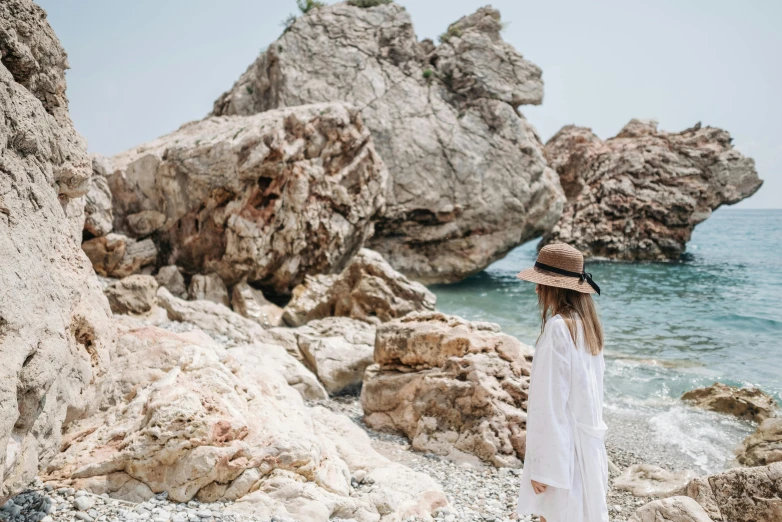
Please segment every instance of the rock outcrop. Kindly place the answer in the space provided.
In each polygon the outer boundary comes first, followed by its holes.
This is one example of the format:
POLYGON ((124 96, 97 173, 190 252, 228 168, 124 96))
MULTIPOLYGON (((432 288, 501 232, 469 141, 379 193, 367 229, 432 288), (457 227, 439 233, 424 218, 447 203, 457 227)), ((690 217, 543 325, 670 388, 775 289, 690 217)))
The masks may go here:
POLYGON ((715 522, 776 522, 782 519, 782 461, 769 466, 733 469, 704 478, 695 479, 688 485, 687 494, 698 502, 715 522))
POLYGON ((526 407, 532 351, 513 337, 502 333, 496 324, 472 322, 435 312, 416 312, 377 327, 374 358, 376 364, 368 368, 361 394, 365 424, 374 429, 401 433, 411 439, 412 448, 458 459, 479 459, 497 466, 519 467, 525 454, 526 432, 526 407))
POLYGON ((712 411, 733 415, 739 418, 756 422, 760 422, 777 414, 778 409, 773 397, 756 388, 737 388, 717 382, 708 387, 691 390, 681 395, 683 400, 695 406, 712 411))
POLYGON ((108 348, 114 338, 109 305, 80 246, 84 216, 84 203, 92 168, 82 140, 73 128, 68 112, 65 76, 67 58, 41 8, 26 0, 10 0, 0 3, 0 113, 0 273, 0 417, 0 504, 31 481, 41 465, 45 466, 59 449, 62 430, 91 407, 94 385, 104 376, 108 361, 108 348))
POLYGON ((763 466, 782 461, 782 417, 775 417, 764 420, 758 427, 756 431, 744 440, 738 451, 737 459, 739 463, 745 466, 763 466))
POLYGON ((310 10, 294 22, 281 37, 267 48, 230 89, 215 102, 213 115, 247 115, 282 107, 342 100, 358 107, 390 172, 386 212, 377 218, 376 231, 369 246, 382 254, 395 269, 422 283, 454 282, 481 270, 516 246, 551 229, 561 213, 564 198, 554 172, 547 167, 536 131, 516 110, 520 104, 541 104, 543 91, 540 70, 500 38, 500 13, 487 6, 451 25, 438 47, 428 40, 418 43, 408 11, 393 2, 366 9, 340 3, 310 10))
POLYGON ((361 249, 340 275, 319 275, 307 277, 304 283, 294 288, 292 298, 285 308, 283 314, 283 321, 290 326, 300 326, 312 320, 327 317, 344 316, 376 324, 398 318, 414 311, 433 311, 437 297, 420 283, 410 281, 391 267, 380 254, 368 249, 361 249))
POLYGON ((629 520, 629 522, 712 522, 712 520, 701 506, 691 498, 686 496, 674 496, 653 501, 643 506, 637 510, 629 520))
POLYGON ((135 274, 109 284, 104 290, 104 294, 107 296, 112 312, 120 314, 125 314, 129 313, 138 314, 142 314, 150 311, 157 304, 156 293, 158 288, 158 284, 154 277, 147 275, 135 274))
POLYGON ((111 172, 111 164, 107 158, 97 155, 92 155, 92 176, 90 188, 85 197, 85 218, 84 229, 88 236, 97 237, 105 236, 113 230, 112 197, 106 176, 111 172))
POLYGON ((697 473, 690 470, 680 470, 672 472, 656 466, 647 464, 630 465, 620 475, 613 480, 613 487, 631 492, 634 496, 665 497, 682 494, 691 480, 697 477, 697 473))
POLYGON ((174 296, 183 299, 187 297, 187 287, 183 276, 178 267, 174 265, 168 265, 160 268, 155 276, 155 278, 159 286, 165 287, 174 296))
POLYGON ((565 210, 556 226, 544 236, 542 243, 563 242, 578 248, 584 255, 624 260, 675 260, 684 252, 694 227, 709 217, 713 210, 724 204, 734 204, 754 194, 761 185, 753 160, 744 156, 732 146, 730 136, 725 130, 697 125, 676 134, 658 130, 654 121, 631 120, 616 137, 603 141, 589 129, 570 125, 563 128, 547 142, 545 150, 549 163, 557 172, 567 198, 565 210))
POLYGON ((197 274, 192 277, 188 290, 188 298, 191 300, 208 300, 229 307, 230 301, 227 288, 218 274, 212 273, 204 275, 197 274))
POLYGON ((267 300, 261 291, 257 290, 245 282, 237 283, 232 289, 231 300, 231 305, 233 310, 243 316, 252 319, 265 327, 279 326, 282 322, 283 309, 267 300))
POLYGON ((152 265, 157 261, 158 251, 151 238, 137 241, 124 235, 115 233, 110 233, 105 236, 92 238, 82 243, 82 248, 91 262, 95 272, 105 277, 123 278, 136 273, 143 267, 152 265))
MULTIPOLYGON (((265 364, 254 365, 249 376, 222 346, 197 329, 183 334, 145 325, 124 317, 116 350, 112 355, 112 375, 100 388, 100 413, 73 425, 65 435, 65 449, 52 461, 43 479, 121 498, 137 500, 165 491, 171 500, 184 502, 194 498, 207 502, 241 499, 232 509, 246 510, 262 520, 274 517, 313 522, 338 518, 361 521, 398 520, 414 515, 426 516, 447 502, 438 485, 424 475, 388 461, 373 450, 365 433, 348 419, 321 408, 306 408, 300 396, 276 371, 265 364), (351 490, 351 478, 360 471, 375 482, 378 491, 351 490)), ((263 350, 254 351, 263 359, 263 350)))
POLYGON ((189 274, 217 273, 228 287, 243 280, 274 294, 286 294, 308 274, 340 272, 372 233, 371 219, 383 205, 387 170, 375 151, 369 131, 356 110, 342 104, 319 104, 285 109, 244 117, 212 117, 183 125, 178 131, 113 157, 114 172, 108 177, 114 201, 114 230, 132 236, 155 229, 151 237, 162 251, 160 265, 176 264, 189 274))

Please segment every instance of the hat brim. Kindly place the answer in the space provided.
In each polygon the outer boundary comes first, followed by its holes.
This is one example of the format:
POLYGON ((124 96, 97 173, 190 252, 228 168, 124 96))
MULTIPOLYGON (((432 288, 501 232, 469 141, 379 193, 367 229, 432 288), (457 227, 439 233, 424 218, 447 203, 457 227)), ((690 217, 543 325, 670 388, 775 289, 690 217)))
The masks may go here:
POLYGON ((522 280, 549 286, 569 289, 588 294, 596 293, 594 289, 587 282, 575 277, 565 276, 544 270, 536 267, 531 267, 520 272, 515 276, 522 280))

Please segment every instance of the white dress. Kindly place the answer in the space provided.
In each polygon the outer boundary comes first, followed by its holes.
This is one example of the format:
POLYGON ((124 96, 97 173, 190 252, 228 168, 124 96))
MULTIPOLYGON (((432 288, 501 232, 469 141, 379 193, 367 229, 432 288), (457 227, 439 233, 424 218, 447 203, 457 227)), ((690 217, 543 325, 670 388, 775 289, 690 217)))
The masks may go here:
POLYGON ((549 320, 536 346, 532 367, 528 407, 526 452, 517 507, 519 515, 533 514, 546 517, 547 522, 608 522, 606 495, 608 487, 608 469, 604 438, 606 426, 602 418, 604 361, 603 354, 591 355, 585 346, 582 325, 578 322, 578 342, 574 344, 564 319, 558 315, 549 320), (537 495, 530 484, 532 479, 548 486, 547 491, 537 495))

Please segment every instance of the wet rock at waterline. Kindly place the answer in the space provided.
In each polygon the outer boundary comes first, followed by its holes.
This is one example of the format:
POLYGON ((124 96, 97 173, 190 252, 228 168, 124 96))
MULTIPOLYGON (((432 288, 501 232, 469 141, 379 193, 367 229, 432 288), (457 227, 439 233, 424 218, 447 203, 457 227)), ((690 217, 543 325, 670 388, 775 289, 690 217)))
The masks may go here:
POLYGON ((338 275, 324 275, 307 277, 304 283, 294 288, 292 298, 283 311, 283 321, 290 326, 300 326, 314 319, 338 316, 348 317, 375 324, 401 317, 411 312, 433 310, 437 297, 420 283, 410 281, 404 276, 392 268, 378 253, 368 249, 361 249, 351 260, 343 272, 338 275))
POLYGON ((373 429, 406 434, 413 448, 457 459, 481 460, 496 466, 519 466, 524 456, 526 439, 526 412, 532 351, 513 337, 502 333, 496 324, 469 321, 435 312, 417 312, 378 326, 374 355, 375 365, 368 368, 360 396, 366 424, 373 429))
POLYGON ((0 303, 0 494, 0 504, 29 483, 41 467, 45 467, 60 447, 61 432, 93 406, 94 387, 106 373, 109 361, 108 352, 114 338, 110 309, 88 260, 80 248, 84 216, 84 196, 88 191, 92 167, 83 142, 71 124, 65 92, 66 55, 40 7, 27 0, 0 1, 0 151, 0 250, 0 287, 4 293, 0 303))
POLYGON ((113 157, 115 171, 108 177, 114 200, 115 227, 145 212, 156 212, 165 216, 165 223, 151 236, 163 254, 161 263, 177 265, 189 274, 217 273, 228 287, 244 280, 273 294, 287 294, 309 274, 340 272, 373 231, 371 219, 383 205, 387 171, 375 149, 370 135, 357 110, 343 104, 333 103, 274 110, 252 116, 212 117, 183 125, 177 131, 113 157))
POLYGON ((779 410, 775 401, 770 395, 756 388, 738 388, 717 382, 708 387, 691 390, 682 394, 682 400, 703 409, 732 415, 742 419, 760 422, 777 414, 779 410))
POLYGON ((542 243, 563 242, 574 246, 586 255, 622 260, 676 260, 683 252, 695 226, 709 217, 713 210, 725 204, 734 204, 754 194, 762 186, 753 161, 733 147, 730 135, 722 129, 698 125, 677 133, 661 132, 654 121, 632 120, 613 138, 603 141, 589 129, 571 125, 564 127, 546 143, 545 152, 550 166, 556 170, 567 198, 565 209, 559 221, 544 237, 542 243))
POLYGON ((762 466, 782 461, 782 417, 777 417, 764 420, 758 427, 755 432, 745 439, 738 450, 737 461, 744 466, 762 466))
POLYGON ((521 104, 541 104, 543 91, 540 69, 500 38, 500 13, 487 6, 449 26, 441 45, 417 41, 409 14, 402 6, 392 3, 366 9, 340 3, 311 10, 300 17, 248 67, 232 88, 215 101, 213 115, 248 115, 279 108, 331 101, 346 101, 358 107, 390 174, 385 212, 376 218, 376 231, 369 244, 403 274, 422 283, 454 282, 478 272, 523 242, 547 232, 558 219, 565 199, 555 174, 546 164, 537 132, 516 109, 521 104))

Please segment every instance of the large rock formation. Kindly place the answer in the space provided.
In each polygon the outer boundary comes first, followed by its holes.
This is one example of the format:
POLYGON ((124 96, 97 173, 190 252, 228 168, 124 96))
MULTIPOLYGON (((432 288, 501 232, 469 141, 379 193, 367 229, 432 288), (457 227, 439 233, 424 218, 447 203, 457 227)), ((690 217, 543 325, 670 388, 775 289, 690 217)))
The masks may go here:
POLYGON ((361 249, 340 275, 319 275, 307 277, 304 283, 294 288, 292 298, 283 311, 283 321, 290 326, 300 326, 314 319, 337 316, 349 317, 376 324, 398 318, 414 311, 433 311, 436 300, 436 296, 420 283, 410 281, 391 267, 378 253, 368 249, 361 249))
POLYGON ((740 464, 747 466, 762 466, 782 461, 782 417, 776 417, 764 420, 758 427, 756 431, 744 440, 738 451, 737 459, 740 464))
POLYGON ((549 163, 557 172, 568 200, 565 210, 556 226, 545 236, 542 243, 561 242, 571 244, 586 255, 625 260, 675 260, 684 252, 694 227, 709 217, 713 210, 724 204, 734 204, 754 194, 762 184, 755 170, 754 161, 733 148, 730 135, 724 130, 698 125, 678 133, 659 132, 655 121, 631 120, 616 137, 603 141, 587 128, 566 126, 547 142, 545 150, 549 163))
POLYGON ((115 171, 108 177, 114 201, 114 230, 135 237, 151 233, 161 252, 160 264, 176 264, 190 274, 216 272, 228 286, 245 280, 275 294, 286 294, 308 274, 339 272, 373 232, 370 219, 383 205, 387 170, 373 148, 372 140, 357 111, 342 104, 322 104, 292 108, 244 117, 214 117, 184 125, 177 131, 112 158, 115 171))
POLYGON ((145 325, 123 317, 120 338, 112 358, 112 376, 103 383, 99 397, 100 413, 74 424, 66 434, 65 448, 47 468, 46 480, 130 500, 141 500, 165 490, 171 500, 182 502, 195 498, 207 502, 242 499, 234 508, 265 520, 275 517, 314 522, 338 518, 369 522, 427 515, 447 502, 438 485, 426 476, 389 461, 372 450, 367 435, 348 419, 321 408, 309 409, 276 370, 263 362, 263 347, 248 348, 262 359, 247 372, 222 346, 197 329, 183 334, 145 325), (351 488, 351 478, 360 471, 373 480, 380 491, 351 488))
POLYGON ((481 270, 514 247, 549 230, 560 216, 564 199, 555 173, 546 166, 540 141, 531 125, 515 109, 521 104, 539 104, 542 100, 541 71, 500 38, 500 13, 487 6, 451 25, 438 47, 429 40, 418 43, 409 15, 404 7, 392 3, 364 9, 341 3, 310 10, 264 51, 231 88, 215 102, 213 115, 248 115, 272 109, 342 99, 358 107, 390 172, 386 212, 378 219, 371 247, 381 253, 397 270, 424 283, 453 282, 481 270))
POLYGON ((361 395, 365 423, 373 429, 402 433, 410 439, 413 448, 455 458, 479 459, 497 466, 519 466, 525 454, 526 434, 526 407, 532 354, 531 349, 512 337, 501 333, 498 325, 490 323, 472 323, 459 318, 434 312, 416 312, 378 327, 375 344, 374 359, 376 364, 368 368, 361 395))
POLYGON ((720 413, 730 414, 742 419, 760 422, 777 414, 777 406, 773 397, 757 388, 736 388, 717 382, 708 387, 691 390, 681 395, 683 400, 695 406, 720 413))
POLYGON ((84 253, 80 249, 84 202, 91 174, 91 161, 69 118, 65 87, 66 55, 46 19, 45 12, 28 0, 10 0, 0 3, 0 156, 0 290, 0 455, 0 504, 26 484, 59 450, 62 426, 74 422, 92 403, 92 386, 104 375, 108 361, 108 345, 114 340, 109 307, 84 253))
POLYGON ((782 461, 769 466, 733 469, 704 478, 695 479, 687 486, 687 495, 697 501, 715 522, 777 522, 782 519, 782 461))

